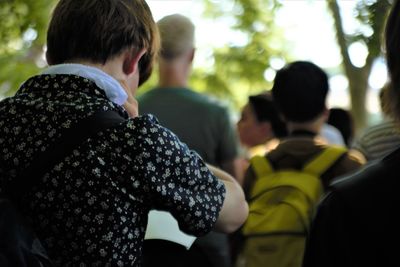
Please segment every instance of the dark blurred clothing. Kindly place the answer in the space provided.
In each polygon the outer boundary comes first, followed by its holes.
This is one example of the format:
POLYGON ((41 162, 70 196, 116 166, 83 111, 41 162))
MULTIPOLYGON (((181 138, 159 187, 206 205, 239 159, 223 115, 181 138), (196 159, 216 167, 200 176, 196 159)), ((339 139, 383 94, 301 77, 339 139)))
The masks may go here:
POLYGON ((399 216, 395 215, 400 199, 398 174, 400 170, 400 149, 389 155, 381 161, 373 163, 355 174, 339 180, 330 187, 330 192, 322 202, 312 225, 311 232, 306 249, 303 267, 349 267, 359 266, 366 267, 389 266, 399 266, 398 245, 400 234, 399 228, 400 222, 399 216))
MULTIPOLYGON (((300 168, 324 150, 327 146, 327 144, 316 137, 304 135, 296 135, 282 140, 280 144, 273 150, 266 155, 273 165, 275 169, 300 168)), ((365 162, 362 156, 360 156, 357 152, 349 151, 345 156, 341 158, 321 176, 323 186, 325 190, 331 181, 339 176, 353 172, 363 165, 365 162)), ((256 178, 251 168, 250 168, 245 177, 244 188, 246 193, 249 191, 256 178)))

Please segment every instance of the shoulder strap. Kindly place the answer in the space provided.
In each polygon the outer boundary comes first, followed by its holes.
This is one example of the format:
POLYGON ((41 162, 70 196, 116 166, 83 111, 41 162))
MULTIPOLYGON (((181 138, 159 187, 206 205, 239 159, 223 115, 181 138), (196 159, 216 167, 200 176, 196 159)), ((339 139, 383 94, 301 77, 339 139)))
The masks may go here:
POLYGON ((43 152, 39 152, 33 156, 33 160, 29 166, 7 186, 6 192, 7 196, 13 200, 16 200, 22 196, 31 189, 34 184, 52 167, 63 158, 70 153, 80 144, 92 135, 112 126, 119 124, 125 120, 118 112, 110 110, 106 111, 101 110, 97 112, 93 115, 81 120, 63 131, 60 138, 53 143, 43 152))
POLYGON ((343 155, 347 152, 347 149, 343 147, 335 146, 330 146, 326 148, 317 156, 317 157, 310 162, 304 166, 303 171, 314 174, 314 175, 319 176, 320 176, 326 171, 343 155))
POLYGON ((273 168, 271 164, 268 159, 264 156, 256 155, 258 156, 255 156, 250 159, 251 165, 257 177, 261 177, 263 175, 273 172, 273 168))

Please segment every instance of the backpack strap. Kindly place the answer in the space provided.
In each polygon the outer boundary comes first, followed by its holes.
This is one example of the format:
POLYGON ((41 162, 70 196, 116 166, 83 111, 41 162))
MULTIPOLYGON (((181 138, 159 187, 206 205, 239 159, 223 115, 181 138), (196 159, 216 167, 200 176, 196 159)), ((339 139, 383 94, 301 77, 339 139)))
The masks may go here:
MULTIPOLYGON (((315 186, 310 186, 316 182, 322 185, 318 177, 331 167, 339 158, 347 152, 346 148, 336 146, 332 146, 326 148, 315 158, 305 165, 302 170, 284 169, 278 169, 280 173, 295 172, 302 172, 310 174, 316 178, 310 178, 306 180, 299 180, 297 176, 292 174, 286 175, 282 175, 277 179, 259 179, 257 182, 258 186, 253 187, 251 194, 251 198, 252 200, 258 197, 262 193, 265 188, 273 188, 281 186, 289 186, 295 187, 305 193, 308 197, 314 201, 319 199, 322 188, 318 190, 315 190, 315 186)), ((267 157, 263 156, 254 156, 250 161, 256 177, 264 177, 270 173, 275 172, 267 157)))
POLYGON ((5 193, 11 200, 16 201, 27 193, 40 178, 60 161, 69 154, 79 145, 91 136, 103 130, 121 123, 126 120, 116 111, 110 110, 101 110, 88 117, 83 119, 70 127, 63 130, 60 138, 53 143, 44 151, 40 151, 34 155, 31 164, 19 175, 5 186, 5 193))
POLYGON ((316 176, 320 176, 325 172, 342 156, 347 152, 347 149, 343 147, 337 146, 330 146, 326 148, 318 155, 318 156, 303 167, 303 171, 314 174, 316 176))
POLYGON ((273 168, 271 164, 268 159, 264 156, 257 155, 257 156, 252 157, 250 160, 250 162, 254 172, 255 172, 256 177, 261 177, 266 174, 273 172, 273 168))
POLYGON ((270 162, 267 157, 258 155, 256 155, 250 159, 251 167, 255 175, 255 179, 253 182, 252 188, 249 193, 250 193, 250 198, 252 199, 258 195, 265 187, 264 185, 265 183, 269 184, 269 179, 259 179, 265 176, 274 172, 274 170, 270 162), (257 184, 259 185, 261 182, 262 186, 254 186, 257 184))

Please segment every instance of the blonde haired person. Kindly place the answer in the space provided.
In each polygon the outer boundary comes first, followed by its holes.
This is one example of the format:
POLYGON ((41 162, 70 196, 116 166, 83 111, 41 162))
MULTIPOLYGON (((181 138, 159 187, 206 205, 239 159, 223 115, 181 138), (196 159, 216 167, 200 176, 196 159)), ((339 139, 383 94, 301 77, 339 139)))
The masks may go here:
MULTIPOLYGON (((156 116, 161 123, 173 131, 180 139, 201 156, 204 161, 221 168, 236 177, 237 173, 236 160, 238 153, 238 143, 233 123, 230 117, 229 110, 223 105, 211 97, 193 91, 189 85, 189 80, 192 69, 192 65, 195 54, 195 27, 188 17, 178 14, 172 14, 164 17, 157 22, 161 38, 161 50, 159 60, 159 79, 157 87, 138 97, 142 114, 150 113, 156 116)), ((155 266, 161 263, 165 266, 208 266, 229 267, 229 253, 227 235, 213 232, 196 240, 189 252, 182 246, 155 240, 146 241, 145 257, 147 261, 146 266, 155 266), (154 258, 153 254, 164 253, 162 258, 154 258)))

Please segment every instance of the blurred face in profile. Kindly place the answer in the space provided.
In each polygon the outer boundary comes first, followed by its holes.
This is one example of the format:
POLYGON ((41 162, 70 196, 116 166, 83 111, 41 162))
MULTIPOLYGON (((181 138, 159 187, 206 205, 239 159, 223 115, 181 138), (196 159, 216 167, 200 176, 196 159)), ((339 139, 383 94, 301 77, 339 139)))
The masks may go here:
POLYGON ((242 110, 241 117, 237 124, 238 133, 239 133, 240 142, 245 146, 250 148, 259 145, 263 144, 272 138, 273 136, 271 129, 271 125, 268 121, 262 122, 258 121, 251 105, 247 103, 242 110))

